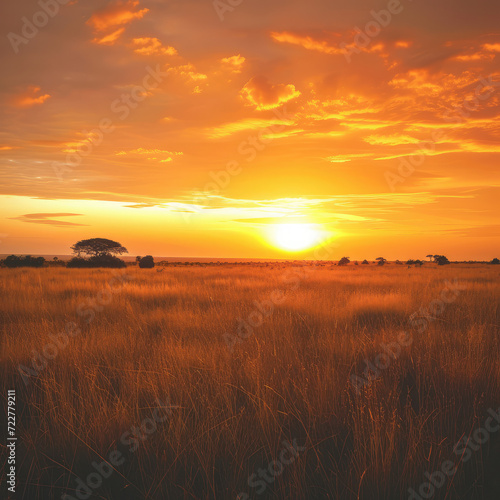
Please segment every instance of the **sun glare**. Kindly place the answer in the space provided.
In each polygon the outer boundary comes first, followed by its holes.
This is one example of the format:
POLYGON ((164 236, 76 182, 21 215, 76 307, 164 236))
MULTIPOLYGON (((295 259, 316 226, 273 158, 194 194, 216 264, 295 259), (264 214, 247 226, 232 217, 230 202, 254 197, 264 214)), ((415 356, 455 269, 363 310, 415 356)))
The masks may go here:
POLYGON ((313 247, 320 243, 322 238, 322 233, 315 224, 296 223, 292 224, 284 224, 275 224, 271 230, 271 239, 276 246, 284 250, 291 251, 299 251, 308 249, 313 247))

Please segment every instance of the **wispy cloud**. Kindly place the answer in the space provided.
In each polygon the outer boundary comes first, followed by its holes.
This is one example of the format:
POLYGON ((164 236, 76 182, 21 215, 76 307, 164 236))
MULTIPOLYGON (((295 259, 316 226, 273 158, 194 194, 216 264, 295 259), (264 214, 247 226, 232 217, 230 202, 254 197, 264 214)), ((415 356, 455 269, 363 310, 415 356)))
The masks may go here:
POLYGON ((31 214, 25 214, 18 217, 9 218, 13 220, 18 220, 24 222, 40 224, 44 224, 56 226, 87 226, 87 224, 82 224, 65 221, 58 220, 57 218, 63 217, 82 216, 84 214, 68 213, 35 213, 31 214))

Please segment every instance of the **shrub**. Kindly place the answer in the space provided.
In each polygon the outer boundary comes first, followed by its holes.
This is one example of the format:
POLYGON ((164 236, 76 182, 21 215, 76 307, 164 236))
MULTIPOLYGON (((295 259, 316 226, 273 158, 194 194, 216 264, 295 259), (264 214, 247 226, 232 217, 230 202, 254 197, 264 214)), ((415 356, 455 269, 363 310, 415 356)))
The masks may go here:
POLYGON ((68 262, 67 267, 72 268, 101 268, 99 267, 108 268, 122 268, 126 267, 125 262, 117 257, 110 255, 102 255, 100 256, 95 256, 88 259, 83 258, 79 257, 74 257, 68 262))
POLYGON ((489 263, 494 265, 498 265, 500 264, 500 260, 497 258, 495 258, 489 263))
POLYGON ((442 255, 437 255, 439 256, 434 256, 434 259, 437 264, 441 266, 444 265, 450 264, 448 258, 442 255))
POLYGON ((22 257, 17 256, 13 255, 9 255, 3 262, 5 266, 10 268, 25 267, 33 267, 38 268, 43 266, 45 262, 45 258, 41 257, 33 257, 29 255, 22 257))
POLYGON ((339 266, 344 266, 349 264, 350 262, 349 258, 347 257, 342 257, 342 258, 338 263, 339 266))
POLYGON ((78 257, 74 257, 67 263, 67 267, 70 268, 87 268, 92 267, 90 264, 89 260, 84 258, 78 257))
POLYGON ((140 259, 139 263, 139 267, 142 268, 154 268, 155 264, 154 262, 154 258, 150 255, 148 255, 140 259))

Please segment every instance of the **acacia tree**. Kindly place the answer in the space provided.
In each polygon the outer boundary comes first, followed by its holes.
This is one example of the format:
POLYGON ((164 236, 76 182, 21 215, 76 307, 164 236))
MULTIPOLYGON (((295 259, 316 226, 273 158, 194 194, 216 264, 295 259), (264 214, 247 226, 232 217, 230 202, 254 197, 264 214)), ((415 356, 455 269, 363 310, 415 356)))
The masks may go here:
POLYGON ((382 266, 387 262, 385 258, 381 257, 376 258, 376 261, 378 261, 378 265, 381 266, 382 266))
POLYGON ((112 240, 101 238, 93 238, 79 241, 71 247, 74 253, 80 257, 82 253, 91 257, 102 257, 116 254, 120 255, 129 251, 118 242, 112 240))
POLYGON ((426 257, 430 259, 429 260, 431 263, 434 257, 434 255, 430 254, 426 255, 426 257))

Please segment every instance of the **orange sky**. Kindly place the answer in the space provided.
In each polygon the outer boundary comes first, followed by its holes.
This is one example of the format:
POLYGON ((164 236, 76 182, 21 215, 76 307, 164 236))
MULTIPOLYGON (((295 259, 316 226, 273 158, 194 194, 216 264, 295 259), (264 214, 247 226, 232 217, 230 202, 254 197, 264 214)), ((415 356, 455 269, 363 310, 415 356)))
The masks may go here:
POLYGON ((46 0, 52 18, 32 0, 5 4, 0 22, 3 38, 0 101, 2 108, 0 135, 1 194, 0 253, 66 254, 75 240, 102 236, 120 241, 133 254, 212 257, 308 258, 312 252, 287 253, 273 244, 272 233, 278 223, 312 224, 332 247, 332 259, 347 255, 353 258, 421 258, 430 253, 446 254, 452 259, 491 259, 499 254, 500 65, 500 4, 495 0, 342 1, 246 0, 239 2, 203 0, 81 1, 46 0))

